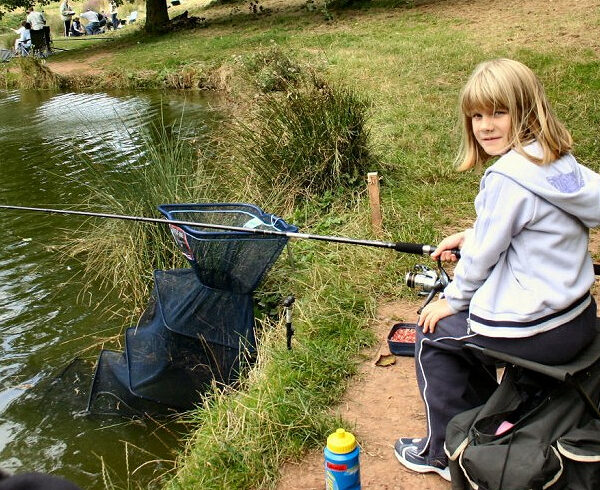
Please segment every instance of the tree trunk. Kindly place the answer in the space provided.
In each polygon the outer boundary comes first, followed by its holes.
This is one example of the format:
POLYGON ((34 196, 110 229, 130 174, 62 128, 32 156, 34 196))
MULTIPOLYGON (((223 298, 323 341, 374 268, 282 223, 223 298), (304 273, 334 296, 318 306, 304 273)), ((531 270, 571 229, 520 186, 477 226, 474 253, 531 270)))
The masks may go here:
POLYGON ((149 33, 157 33, 166 29, 169 19, 166 0, 146 0, 146 10, 145 31, 149 33))

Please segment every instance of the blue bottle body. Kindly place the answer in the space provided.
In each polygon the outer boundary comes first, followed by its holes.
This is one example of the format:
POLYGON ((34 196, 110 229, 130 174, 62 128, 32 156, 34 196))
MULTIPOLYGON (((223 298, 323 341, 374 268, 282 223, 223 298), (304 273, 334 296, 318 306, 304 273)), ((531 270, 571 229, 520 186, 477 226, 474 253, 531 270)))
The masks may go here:
POLYGON ((325 463, 326 485, 327 490, 361 490, 360 477, 360 469, 359 460, 360 448, 356 447, 353 451, 343 454, 334 453, 327 448, 324 449, 325 463))

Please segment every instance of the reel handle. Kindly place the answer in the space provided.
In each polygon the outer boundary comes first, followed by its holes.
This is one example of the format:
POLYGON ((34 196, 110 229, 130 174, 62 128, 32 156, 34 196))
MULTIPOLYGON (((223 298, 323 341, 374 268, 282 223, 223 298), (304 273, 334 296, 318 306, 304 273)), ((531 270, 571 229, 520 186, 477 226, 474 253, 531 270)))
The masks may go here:
POLYGON ((459 260, 461 256, 460 249, 453 249, 452 248, 451 253, 454 254, 459 260))

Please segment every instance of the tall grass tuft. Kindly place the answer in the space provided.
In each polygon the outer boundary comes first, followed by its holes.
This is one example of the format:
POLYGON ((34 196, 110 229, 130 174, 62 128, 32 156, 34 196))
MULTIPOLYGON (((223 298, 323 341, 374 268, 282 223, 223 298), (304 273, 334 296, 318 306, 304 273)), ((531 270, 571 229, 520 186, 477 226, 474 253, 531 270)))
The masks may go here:
POLYGON ((313 80, 307 87, 288 92, 285 96, 278 94, 267 95, 260 101, 251 121, 238 121, 233 128, 237 138, 233 151, 238 165, 247 184, 246 192, 252 195, 270 194, 275 208, 288 210, 302 199, 309 199, 320 196, 327 191, 335 191, 341 187, 351 187, 362 181, 372 162, 372 157, 368 143, 367 115, 368 103, 353 90, 313 80))
MULTIPOLYGON (((141 162, 128 172, 112 172, 107 169, 90 165, 85 184, 89 191, 89 199, 83 206, 109 213, 139 216, 161 217, 156 209, 158 204, 180 202, 201 202, 210 199, 217 199, 219 186, 214 185, 214 171, 211 165, 208 149, 197 146, 179 135, 181 128, 177 131, 165 126, 149 130, 143 137, 141 162)), ((177 250, 166 226, 107 219, 102 221, 90 220, 85 224, 85 234, 67 243, 66 247, 70 255, 81 257, 84 261, 86 275, 103 282, 105 286, 116 289, 126 303, 135 305, 134 314, 142 307, 149 294, 153 270, 180 267, 185 263, 177 250)))
POLYGON ((20 71, 21 87, 28 89, 58 89, 62 87, 64 82, 61 76, 55 73, 42 62, 31 55, 29 56, 15 58, 16 63, 20 71))
POLYGON ((292 90, 302 82, 306 78, 307 72, 296 59, 276 44, 274 44, 265 49, 260 49, 246 56, 240 56, 236 57, 237 61, 242 64, 249 78, 249 82, 255 86, 263 93, 292 90))

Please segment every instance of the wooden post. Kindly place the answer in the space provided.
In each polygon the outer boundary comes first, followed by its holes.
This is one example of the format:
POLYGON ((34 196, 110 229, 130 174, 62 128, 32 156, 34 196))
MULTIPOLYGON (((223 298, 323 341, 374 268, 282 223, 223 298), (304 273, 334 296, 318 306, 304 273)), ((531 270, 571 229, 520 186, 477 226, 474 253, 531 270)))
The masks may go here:
POLYGON ((382 232, 382 216, 380 202, 380 195, 379 178, 377 172, 369 172, 367 176, 369 197, 371 212, 372 229, 375 235, 380 235, 382 232))

